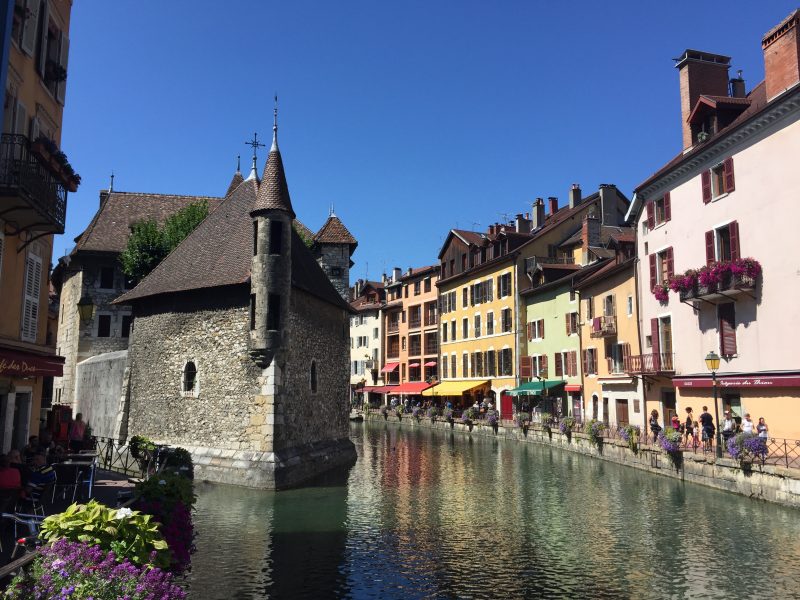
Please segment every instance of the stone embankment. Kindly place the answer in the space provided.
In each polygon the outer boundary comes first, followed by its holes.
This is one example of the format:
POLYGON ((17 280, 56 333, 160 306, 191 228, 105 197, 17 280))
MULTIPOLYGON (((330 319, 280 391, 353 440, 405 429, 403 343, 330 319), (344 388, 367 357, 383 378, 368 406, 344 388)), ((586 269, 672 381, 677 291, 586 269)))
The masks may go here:
MULTIPOLYGON (((488 436, 516 442, 543 444, 665 476, 795 508, 800 508, 800 470, 771 465, 744 463, 727 458, 717 459, 712 454, 694 453, 690 451, 678 453, 676 460, 656 446, 642 443, 633 451, 627 443, 616 439, 606 439, 598 446, 592 443, 588 435, 578 432, 563 435, 556 427, 549 431, 534 423, 526 432, 510 423, 506 423, 495 431, 490 427, 477 424, 471 427, 456 421, 452 424, 439 419, 432 423, 428 417, 417 420, 409 415, 402 419, 401 427, 421 427, 457 432, 465 436, 488 436)), ((365 416, 370 420, 384 422, 384 417, 378 413, 371 413, 365 416)), ((385 420, 396 423, 398 419, 392 415, 385 420)))

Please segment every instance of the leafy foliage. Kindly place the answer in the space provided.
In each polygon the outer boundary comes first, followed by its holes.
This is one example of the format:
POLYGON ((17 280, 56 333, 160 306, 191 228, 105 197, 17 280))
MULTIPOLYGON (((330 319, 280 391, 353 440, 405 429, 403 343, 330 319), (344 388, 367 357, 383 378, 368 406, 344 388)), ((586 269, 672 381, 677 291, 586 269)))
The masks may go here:
POLYGON ((188 205, 167 219, 163 227, 159 228, 156 222, 152 220, 146 220, 133 225, 126 249, 120 254, 120 261, 124 273, 136 281, 140 280, 148 274, 184 239, 204 220, 208 213, 208 201, 202 200, 188 205))
POLYGON ((168 546, 151 515, 144 515, 126 508, 119 509, 109 508, 93 500, 85 505, 73 504, 63 512, 46 518, 43 522, 40 537, 50 542, 62 539, 84 543, 90 546, 98 546, 105 551, 113 551, 118 560, 126 559, 135 564, 142 565, 154 563, 158 566, 167 567, 171 561, 168 546))
POLYGON ((568 416, 561 419, 559 426, 559 430, 562 434, 567 435, 572 431, 575 426, 576 422, 574 418, 568 416))

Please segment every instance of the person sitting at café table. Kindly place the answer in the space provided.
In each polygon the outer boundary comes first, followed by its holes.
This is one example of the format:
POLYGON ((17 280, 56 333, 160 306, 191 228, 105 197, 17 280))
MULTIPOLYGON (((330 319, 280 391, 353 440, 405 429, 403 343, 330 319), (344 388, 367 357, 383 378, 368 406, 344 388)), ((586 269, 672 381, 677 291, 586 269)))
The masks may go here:
POLYGON ((21 456, 20 451, 16 449, 11 449, 7 455, 11 467, 16 469, 20 472, 21 480, 23 485, 27 482, 28 470, 27 466, 23 462, 21 456))
POLYGON ((32 466, 29 474, 27 483, 23 491, 23 496, 36 501, 39 501, 42 493, 47 485, 56 481, 56 474, 53 468, 47 464, 45 454, 39 453, 33 456, 32 466))
POLYGON ((18 489, 22 487, 21 478, 21 474, 19 470, 11 466, 10 460, 8 455, 0 455, 0 489, 18 489))
POLYGON ((23 449, 23 454, 26 463, 31 461, 34 456, 39 453, 40 447, 39 437, 35 435, 29 437, 28 443, 23 449))

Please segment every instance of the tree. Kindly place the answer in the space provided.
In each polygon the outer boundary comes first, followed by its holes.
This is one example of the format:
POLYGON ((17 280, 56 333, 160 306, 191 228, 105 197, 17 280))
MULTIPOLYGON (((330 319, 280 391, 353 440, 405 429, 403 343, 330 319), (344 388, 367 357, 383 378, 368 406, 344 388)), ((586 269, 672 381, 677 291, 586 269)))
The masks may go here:
POLYGON ((188 205, 167 219, 164 224, 163 228, 159 228, 156 222, 151 219, 134 224, 126 248, 119 256, 123 271, 133 281, 138 282, 148 274, 204 220, 208 213, 208 202, 203 200, 188 205))

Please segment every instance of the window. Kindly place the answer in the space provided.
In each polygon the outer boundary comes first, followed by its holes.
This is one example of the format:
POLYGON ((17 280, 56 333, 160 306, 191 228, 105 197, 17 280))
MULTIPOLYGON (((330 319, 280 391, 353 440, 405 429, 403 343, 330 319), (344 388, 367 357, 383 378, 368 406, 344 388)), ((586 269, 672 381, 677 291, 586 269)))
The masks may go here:
POLYGON ((703 202, 707 204, 713 200, 731 192, 735 190, 735 184, 733 164, 733 159, 730 157, 721 163, 702 173, 701 178, 702 194, 703 202))
POLYGON ((121 325, 121 337, 126 338, 130 337, 130 333, 132 325, 132 315, 123 315, 121 325))
POLYGON ((99 287, 103 289, 114 289, 114 267, 101 267, 100 272, 100 280, 99 287))
POLYGON ((496 368, 496 353, 493 349, 486 352, 486 360, 485 360, 487 372, 487 376, 492 377, 497 375, 496 368))
POLYGON ((417 305, 409 308, 408 312, 409 324, 409 328, 419 328, 421 325, 421 306, 417 305))
POLYGON ((501 311, 502 329, 504 333, 512 331, 512 323, 511 308, 506 308, 501 311))
POLYGON ((566 334, 569 335, 577 334, 579 325, 579 315, 577 312, 565 313, 566 330, 566 334))
POLYGON ((466 271, 467 267, 467 255, 462 253, 461 258, 461 270, 462 272, 466 271))
POLYGON ((547 374, 547 355, 539 355, 533 357, 532 364, 532 375, 539 377, 546 378, 547 374))
POLYGON ((734 302, 720 304, 717 306, 719 322, 720 354, 724 357, 733 356, 737 354, 735 306, 734 302))
POLYGON ((468 354, 464 353, 462 356, 462 377, 468 377, 469 369, 469 358, 468 354))
POLYGON ((451 340, 454 341, 456 340, 456 321, 452 319, 451 324, 451 340))
POLYGON ((254 256, 258 254, 258 221, 254 219, 253 224, 253 254, 254 256))
POLYGON ((401 311, 401 319, 402 323, 406 323, 406 311, 401 311))
POLYGON ((615 298, 614 294, 607 294, 603 299, 603 316, 616 316, 616 309, 615 298))
POLYGON ((187 394, 197 395, 198 384, 197 370, 195 363, 191 361, 186 362, 183 370, 182 385, 182 391, 187 394))
POLYGON ((422 351, 421 336, 418 334, 409 336, 409 350, 408 352, 409 356, 419 356, 422 351))
POLYGON ((449 363, 446 357, 445 356, 442 362, 442 378, 447 380, 448 376, 448 369, 449 363))
POLYGON ((572 289, 570 289, 569 294, 569 299, 571 303, 576 301, 577 293, 576 295, 576 290, 572 289))
POLYGON ((317 370, 316 361, 312 359, 310 367, 310 389, 312 394, 316 394, 318 385, 317 374, 317 370))
POLYGON ((498 298, 502 298, 511 295, 511 273, 507 273, 502 275, 498 276, 497 281, 498 298))
POLYGON ((734 221, 724 226, 711 231, 706 232, 705 236, 706 248, 706 264, 710 265, 717 261, 729 261, 738 259, 741 255, 739 245, 739 233, 738 222, 734 221))
MULTIPOLYGON (((250 330, 254 330, 255 328, 256 299, 256 294, 250 294, 250 330)), ((351 348, 353 341, 351 337, 351 348)))
POLYGON ((564 376, 572 377, 577 376, 577 351, 571 351, 567 352, 555 353, 555 375, 559 377, 564 376))
POLYGON ((462 291, 462 308, 466 308, 468 304, 468 290, 465 286, 462 291))
POLYGON ((486 318, 486 335, 494 335, 494 325, 493 312, 488 312, 486 318))
POLYGON ((468 339, 468 326, 469 328, 468 318, 464 317, 462 323, 462 339, 468 339))
POLYGON ((448 339, 448 325, 449 324, 445 323, 442 326, 442 341, 447 343, 448 339))
POLYGON ((633 296, 628 294, 627 299, 627 316, 630 316, 629 317, 633 315, 633 296))
POLYGON ((23 314, 21 332, 21 337, 23 341, 36 342, 38 330, 38 324, 39 304, 41 292, 42 272, 42 259, 31 251, 26 258, 25 283, 23 294, 23 314))
POLYGON ((476 338, 481 336, 481 316, 482 315, 478 314, 474 316, 474 334, 476 338))
POLYGON ((276 331, 280 329, 280 308, 281 300, 280 295, 276 294, 268 294, 267 319, 267 330, 272 331, 276 331))
POLYGON ((283 223, 278 220, 270 220, 270 227, 269 254, 274 255, 280 255, 282 251, 283 223))
POLYGON ((509 348, 505 348, 498 353, 498 366, 497 364, 498 375, 503 376, 509 376, 513 374, 513 351, 509 348))
POLYGON ((671 247, 655 254, 651 254, 649 258, 650 272, 650 286, 651 292, 657 285, 667 283, 674 273, 673 249, 671 247))
POLYGON ((401 348, 404 352, 406 349, 406 338, 404 335, 401 339, 401 348))
POLYGON ((593 298, 588 296, 585 300, 586 306, 586 320, 590 320, 594 318, 593 298))
POLYGON ((431 278, 429 277, 424 279, 424 291, 425 293, 429 293, 432 289, 432 285, 431 278))
POLYGON ((111 314, 102 314, 98 316, 97 337, 111 337, 111 314))
POLYGON ((421 291, 421 282, 417 280, 414 284, 414 294, 415 296, 420 295, 421 291))
POLYGON ((527 325, 527 333, 529 341, 536 339, 544 339, 544 321, 545 320, 541 319, 536 321, 530 322, 527 325))
POLYGON ((582 362, 584 373, 587 375, 597 375, 597 351, 594 347, 586 350, 582 351, 582 362))
POLYGON ((373 339, 378 339, 379 337, 379 330, 376 326, 374 329, 373 327, 373 339))
POLYGON ((456 367, 457 363, 455 355, 451 355, 450 359, 451 363, 451 367, 450 369, 451 373, 451 377, 455 378, 457 376, 456 371, 456 367))
POLYGON ((646 228, 642 231, 646 232, 653 229, 657 226, 671 220, 671 205, 670 194, 668 191, 664 196, 646 204, 646 228))

